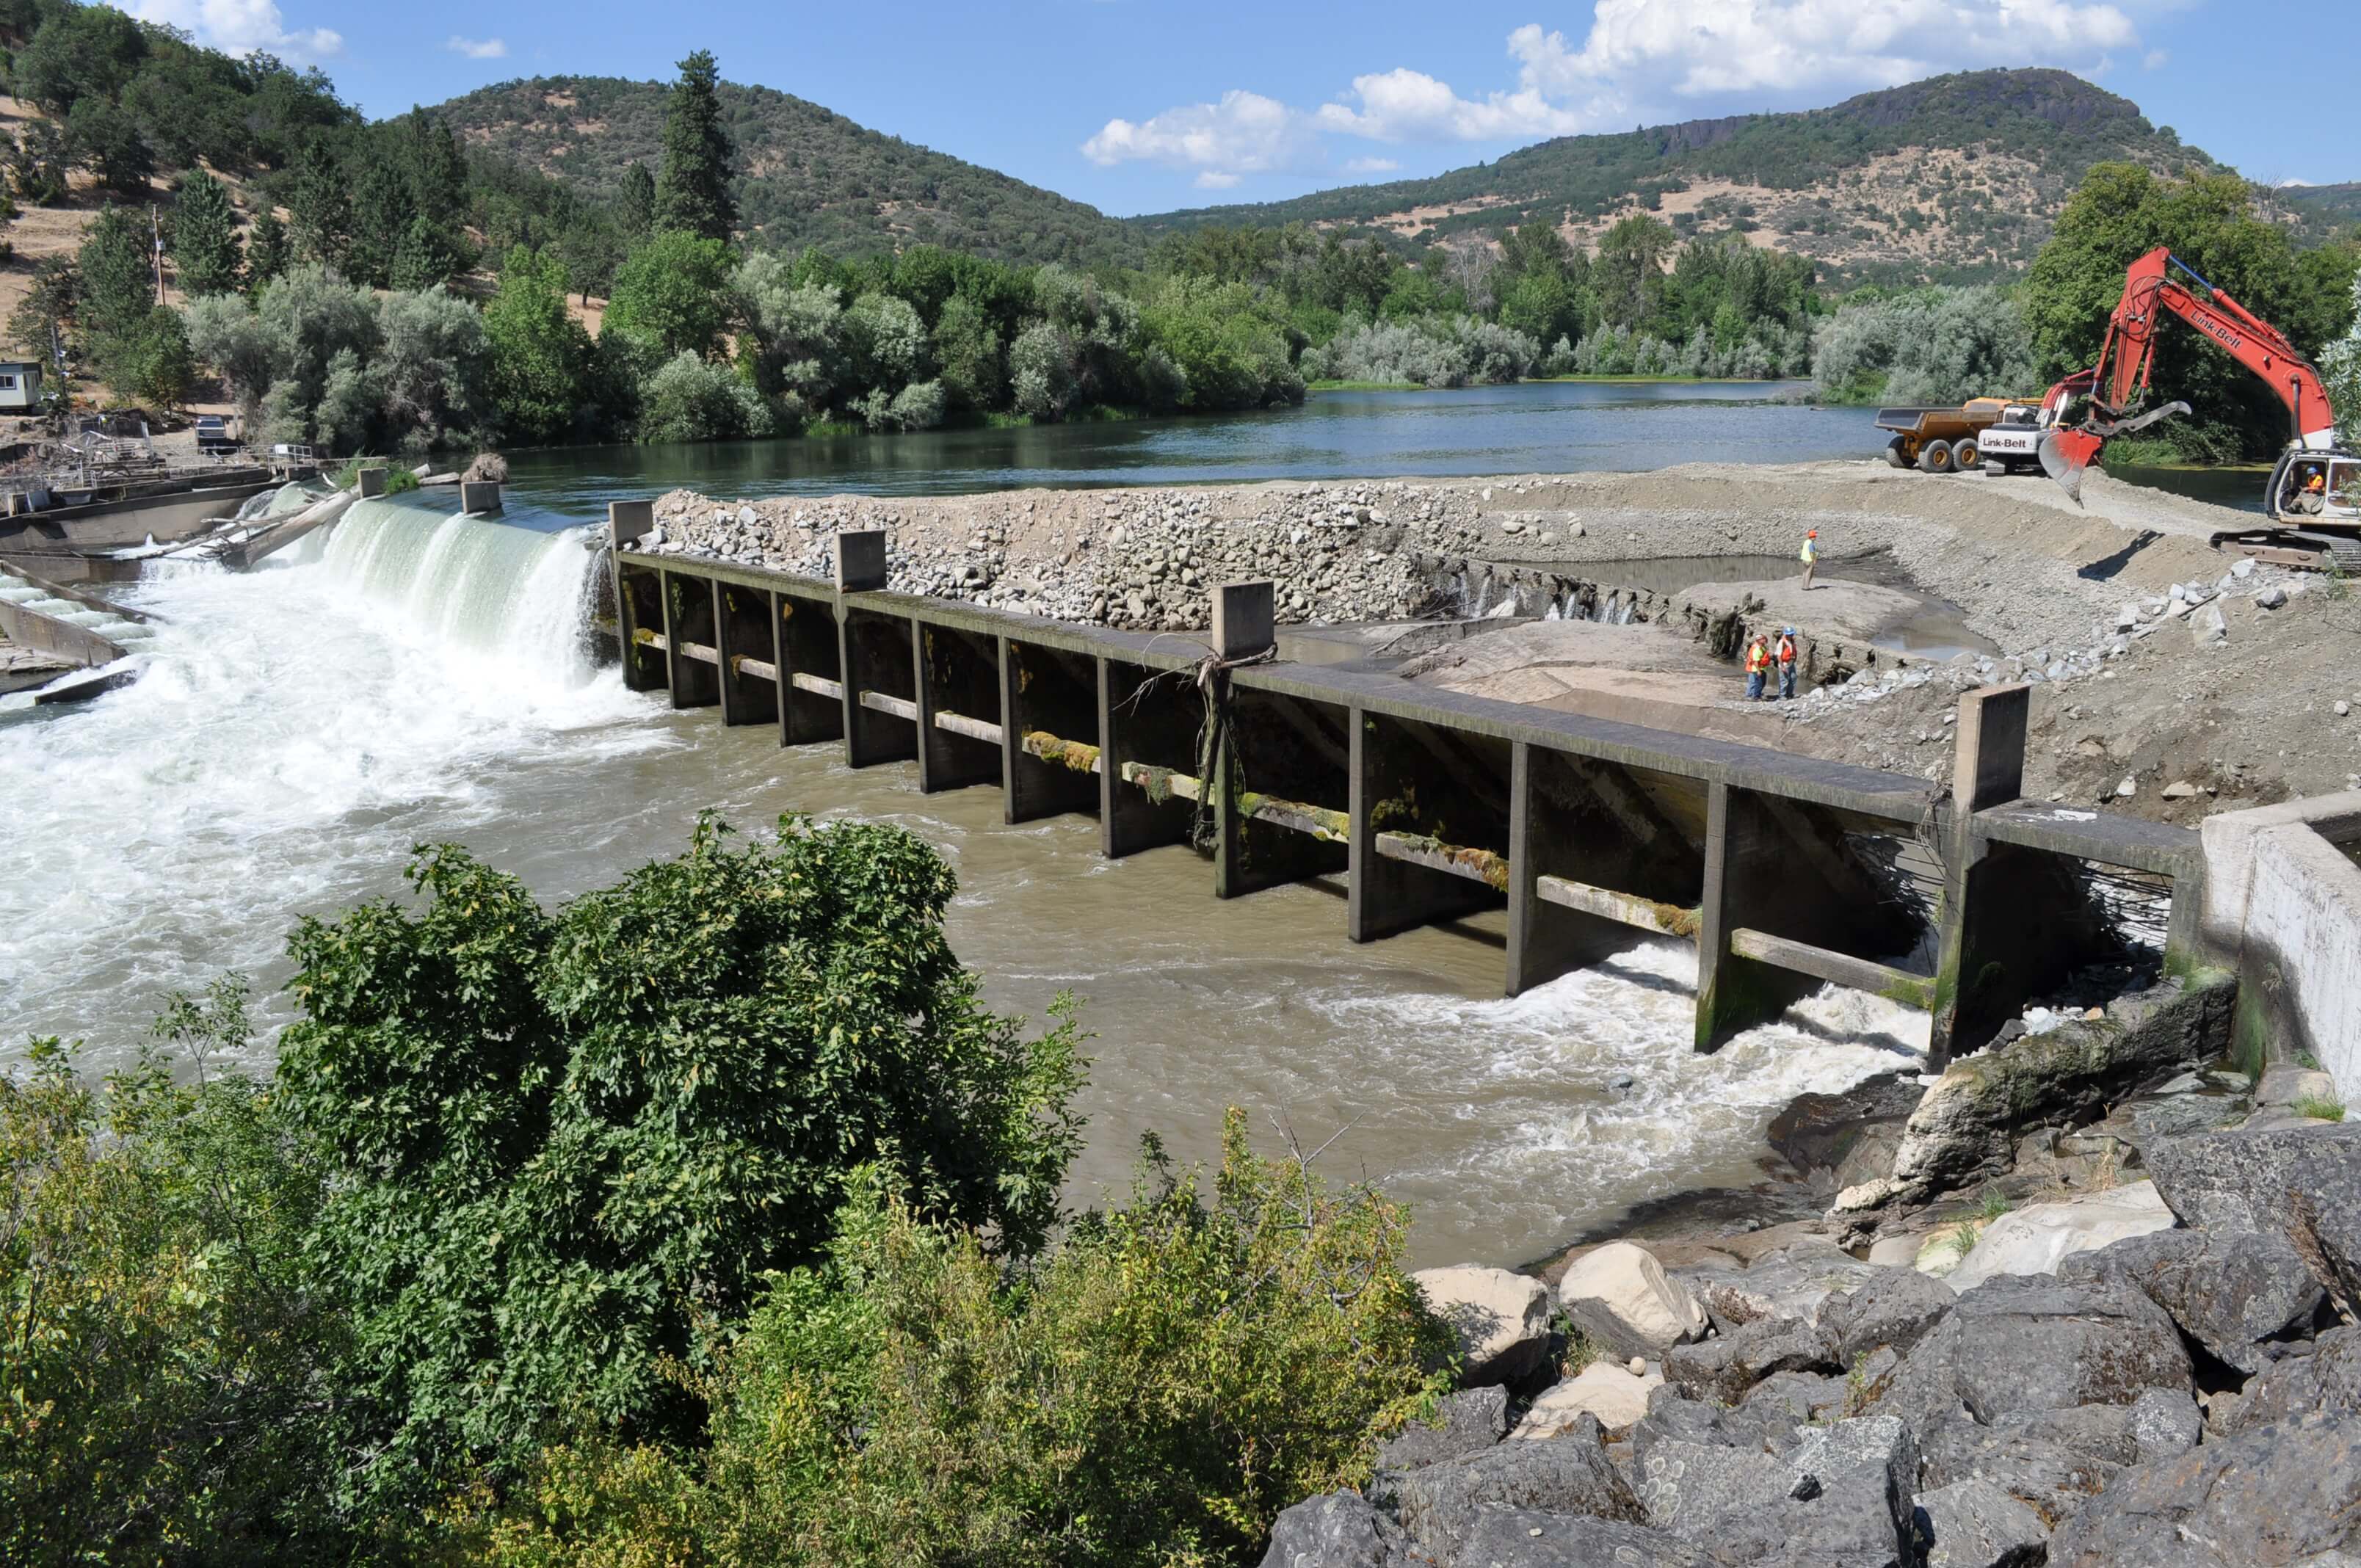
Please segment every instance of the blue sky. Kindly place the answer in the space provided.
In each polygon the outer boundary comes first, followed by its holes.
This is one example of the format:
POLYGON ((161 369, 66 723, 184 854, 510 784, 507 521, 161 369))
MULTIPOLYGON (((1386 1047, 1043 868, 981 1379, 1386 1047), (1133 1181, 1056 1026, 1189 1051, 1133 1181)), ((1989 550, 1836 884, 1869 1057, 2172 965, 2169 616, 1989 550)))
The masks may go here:
POLYGON ((512 77, 561 73, 669 77, 675 60, 699 46, 714 49, 728 78, 803 95, 869 126, 1006 172, 1119 214, 1290 195, 1340 183, 1439 172, 1556 135, 1724 114, 1821 106, 1860 91, 1959 68, 2038 64, 2069 68, 2140 104, 2151 118, 2257 180, 2361 180, 2361 135, 2349 107, 2356 0, 1511 0, 1417 5, 1034 0, 1005 4, 756 5, 475 4, 424 0, 390 8, 302 0, 127 0, 126 9, 181 26, 219 48, 263 48, 324 66, 347 98, 379 116, 512 77))

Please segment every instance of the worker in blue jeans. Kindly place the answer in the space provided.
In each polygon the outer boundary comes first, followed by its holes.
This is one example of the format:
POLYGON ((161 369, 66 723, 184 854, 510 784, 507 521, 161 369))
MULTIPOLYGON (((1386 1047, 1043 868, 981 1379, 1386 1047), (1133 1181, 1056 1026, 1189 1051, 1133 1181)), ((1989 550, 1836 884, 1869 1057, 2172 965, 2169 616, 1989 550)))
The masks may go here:
POLYGON ((1775 648, 1779 696, 1781 700, 1793 700, 1796 694, 1796 673, 1798 659, 1795 629, 1790 626, 1783 629, 1775 648))
POLYGON ((1758 633, 1751 641, 1744 654, 1744 668, 1746 675, 1746 698, 1750 701, 1761 701, 1764 696, 1765 680, 1771 663, 1771 655, 1764 638, 1758 633))

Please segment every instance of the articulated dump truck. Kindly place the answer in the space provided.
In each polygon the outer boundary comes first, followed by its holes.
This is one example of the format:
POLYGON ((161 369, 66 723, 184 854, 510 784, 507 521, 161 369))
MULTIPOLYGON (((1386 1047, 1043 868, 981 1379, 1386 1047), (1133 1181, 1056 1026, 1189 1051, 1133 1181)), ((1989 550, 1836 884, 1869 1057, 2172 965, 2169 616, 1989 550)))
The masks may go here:
POLYGON ((1894 433, 1886 447, 1888 463, 1898 468, 1916 467, 1930 474, 1966 472, 1980 467, 1994 477, 2039 467, 2039 406, 2030 401, 1986 396, 1949 408, 1887 407, 1877 410, 1876 426, 1894 433))

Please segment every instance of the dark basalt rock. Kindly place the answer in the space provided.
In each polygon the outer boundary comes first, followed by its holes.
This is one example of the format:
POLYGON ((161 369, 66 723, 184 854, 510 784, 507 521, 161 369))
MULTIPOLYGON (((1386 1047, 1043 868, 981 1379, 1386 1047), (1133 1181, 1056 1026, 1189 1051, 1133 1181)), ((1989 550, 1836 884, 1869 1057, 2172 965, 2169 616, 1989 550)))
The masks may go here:
POLYGON ((2310 1330, 2326 1299, 2320 1283, 2284 1236, 2256 1232, 2213 1232, 2180 1229, 2134 1237, 2063 1260, 2057 1274, 2061 1283, 2084 1283, 2113 1275, 2127 1280, 2161 1307, 2189 1336, 2226 1365, 2252 1375, 2283 1352, 2287 1341, 2310 1330))
POLYGON ((2069 1409, 2086 1405, 2130 1405, 2150 1387, 2190 1393, 2193 1370, 2178 1332, 2162 1310, 2128 1284, 2108 1281, 2068 1285, 2049 1276, 2000 1276, 1966 1293, 1911 1353, 1877 1408, 1901 1413, 1924 1431, 1932 1420, 1962 1408, 1986 1426, 2017 1411, 2069 1409))
POLYGON ((1274 1521, 1269 1545, 1260 1568, 1406 1568, 1408 1562, 1406 1539, 1393 1523, 1356 1493, 1341 1492, 1308 1499, 1281 1511, 1274 1521))
POLYGON ((1378 1447, 1377 1467, 1381 1470, 1405 1471, 1488 1450, 1502 1440, 1507 1431, 1508 1391, 1502 1387, 1495 1386, 1454 1393, 1438 1401, 1439 1426, 1414 1424, 1378 1447))
POLYGON ((1880 1268, 1869 1280, 1845 1294, 1830 1298, 1821 1308, 1818 1322, 1839 1361, 1849 1369, 1860 1355, 1885 1345, 1904 1355, 1954 1307, 1959 1298, 1947 1285, 1913 1268, 1880 1268))
POLYGON ((1702 1549, 1670 1532, 1644 1525, 1578 1516, 1570 1517, 1507 1509, 1486 1509, 1476 1522, 1457 1560, 1470 1568, 1719 1568, 1714 1559, 1702 1549))
POLYGON ((2241 1568, 2336 1561, 2323 1555, 2361 1548, 2361 1420, 2330 1418, 2314 1422, 2282 1422, 2199 1447, 2175 1460, 2127 1470, 2051 1538, 2048 1563, 2055 1568, 2241 1568))
POLYGON ((1477 1454, 1433 1464, 1411 1472, 1379 1472, 1368 1489, 1369 1501, 1390 1513, 1419 1549, 1448 1561, 1461 1552, 1485 1508, 1507 1508, 1556 1514, 1578 1514, 1637 1523, 1648 1522, 1640 1503, 1604 1451, 1601 1430, 1595 1419, 1587 1419, 1565 1435, 1548 1440, 1511 1442, 1477 1454))
POLYGON ((2224 1132, 2160 1143, 2147 1156, 2158 1192, 2184 1224, 2225 1234, 2249 1232, 2283 1238, 2348 1309, 2361 1306, 2361 1123, 2268 1131, 2224 1132))

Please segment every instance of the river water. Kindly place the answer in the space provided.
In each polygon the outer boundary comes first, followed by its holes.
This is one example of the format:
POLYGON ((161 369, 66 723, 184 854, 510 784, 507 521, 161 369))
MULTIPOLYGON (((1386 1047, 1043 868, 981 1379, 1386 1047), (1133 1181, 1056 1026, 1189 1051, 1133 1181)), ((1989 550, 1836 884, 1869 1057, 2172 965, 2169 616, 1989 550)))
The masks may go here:
MULTIPOLYGON (((1766 1120, 1793 1096, 1909 1063, 1924 1047, 1925 1020, 1859 993, 1826 992, 1707 1058, 1688 1049, 1695 960, 1678 946, 1645 948, 1514 1000, 1501 1000, 1500 922, 1351 946, 1339 887, 1310 883, 1217 905, 1206 864, 1178 848, 1105 863, 1085 817, 1004 828, 994 789, 921 797, 908 766, 848 771, 834 746, 782 751, 763 727, 725 729, 709 711, 677 714, 592 665, 579 633, 591 558, 566 522, 608 496, 692 480, 731 494, 761 493, 753 470, 773 465, 772 488, 966 488, 1036 466, 981 439, 951 479, 929 480, 892 465, 818 478, 801 447, 527 457, 513 464, 509 521, 545 532, 480 528, 439 516, 447 499, 366 502, 304 560, 245 576, 193 574, 140 582, 119 596, 163 618, 143 680, 82 707, 0 715, 0 1056, 16 1057, 29 1034, 84 1036, 94 1067, 126 1059, 167 993, 238 968, 253 976, 264 1025, 286 1022, 284 936, 297 918, 401 893, 401 864, 414 842, 458 840, 555 901, 678 849, 706 806, 752 830, 788 810, 900 823, 940 849, 961 879, 950 935, 998 1007, 1037 1016, 1061 988, 1082 995, 1092 1041, 1091 1144, 1073 1184, 1078 1202, 1124 1180, 1141 1134, 1154 1130, 1184 1159, 1211 1157, 1225 1104, 1290 1122, 1312 1143, 1345 1128, 1324 1162, 1337 1176, 1375 1178, 1417 1212, 1420 1260, 1519 1261, 1668 1188, 1757 1180, 1766 1120)), ((1684 458, 1719 428, 1769 462, 1858 450, 1838 416, 1709 396, 1585 401, 1614 388, 1548 388, 1577 411, 1549 449, 1517 409, 1468 415, 1507 444, 1451 457, 1456 473, 1568 466, 1570 451, 1609 450, 1632 468, 1684 458)), ((1098 483, 1192 466, 1202 478, 1307 462, 1312 450, 1367 453, 1365 399, 1344 394, 1280 418, 1275 449, 1233 470, 1202 458, 1206 429, 1082 426, 1056 471, 1098 483), (1102 442, 1131 442, 1139 469, 1101 466, 1102 442)))

